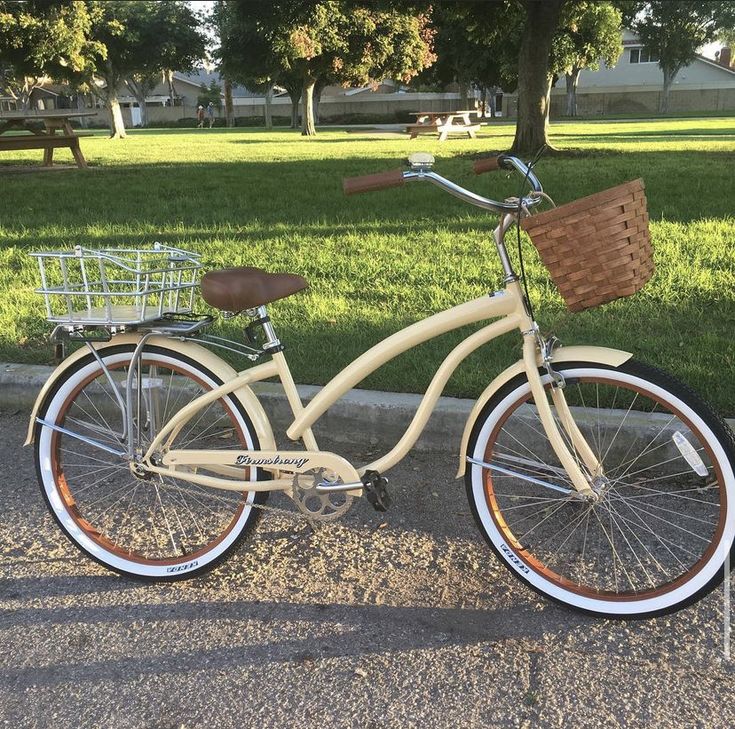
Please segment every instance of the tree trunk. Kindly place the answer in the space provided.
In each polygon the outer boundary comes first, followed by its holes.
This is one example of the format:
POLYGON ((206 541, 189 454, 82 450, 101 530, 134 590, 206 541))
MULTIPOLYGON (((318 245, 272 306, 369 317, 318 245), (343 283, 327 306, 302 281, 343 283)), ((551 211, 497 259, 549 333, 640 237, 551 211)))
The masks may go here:
POLYGON ((299 128, 299 116, 300 94, 298 98, 291 97, 291 119, 290 128, 295 129, 299 128))
POLYGON ((31 101, 30 95, 35 84, 35 79, 24 77, 22 85, 16 97, 16 106, 20 105, 20 109, 23 111, 30 111, 31 101))
POLYGON ((581 70, 579 67, 573 66, 571 72, 566 74, 565 78, 566 82, 567 99, 566 112, 567 116, 573 117, 577 117, 577 88, 579 76, 581 70))
POLYGON ((316 83, 314 89, 314 115, 315 123, 318 124, 321 122, 320 113, 320 104, 323 91, 327 85, 326 81, 323 79, 319 79, 316 83))
POLYGON ((679 69, 669 69, 663 68, 663 87, 662 94, 660 98, 659 112, 665 114, 669 112, 670 102, 670 90, 679 69))
POLYGON ((480 112, 481 112, 480 116, 484 119, 486 115, 488 96, 488 91, 486 86, 482 86, 481 90, 480 103, 480 112))
POLYGON ((560 10, 564 0, 526 0, 525 4, 527 16, 520 49, 519 64, 517 121, 515 137, 511 152, 515 154, 535 153, 544 145, 550 146, 548 136, 549 94, 549 56, 552 42, 559 20, 560 10))
POLYGON ((113 90, 108 96, 106 100, 106 106, 108 113, 110 124, 110 138, 118 139, 127 137, 120 105, 117 97, 113 90))
POLYGON ((173 70, 167 68, 164 73, 165 75, 168 88, 169 96, 169 102, 172 107, 174 106, 175 96, 175 92, 173 80, 173 70))
MULTIPOLYGON (((76 95, 76 108, 81 111, 86 109, 86 101, 85 94, 80 91, 78 91, 76 95)), ((80 127, 84 129, 88 128, 89 122, 88 117, 84 116, 79 117, 79 121, 80 127)))
POLYGON ((459 88, 459 104, 460 110, 464 110, 468 109, 468 90, 469 86, 467 82, 463 80, 458 79, 457 83, 459 88))
POLYGON ((304 76, 302 91, 302 136, 314 136, 316 132, 314 120, 314 116, 313 95, 316 79, 309 75, 304 76))
POLYGON ((269 81, 265 95, 265 105, 264 109, 265 113, 265 126, 267 130, 273 130, 272 106, 273 90, 274 84, 269 81))
POLYGON ((489 106, 490 114, 491 118, 496 118, 497 114, 497 100, 498 86, 492 86, 489 90, 489 106))
POLYGON ((224 91, 225 109, 226 125, 229 129, 235 127, 235 121, 234 108, 232 94, 232 81, 228 78, 224 78, 224 91))
POLYGON ((302 94, 301 89, 301 83, 297 85, 290 82, 283 84, 291 101, 291 121, 290 128, 295 129, 299 128, 299 106, 302 94))

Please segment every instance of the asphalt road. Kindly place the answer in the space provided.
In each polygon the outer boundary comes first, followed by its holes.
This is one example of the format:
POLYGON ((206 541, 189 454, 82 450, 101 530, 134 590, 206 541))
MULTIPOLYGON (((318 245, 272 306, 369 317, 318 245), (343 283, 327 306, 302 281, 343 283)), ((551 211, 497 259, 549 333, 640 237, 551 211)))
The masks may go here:
MULTIPOLYGON (((454 481, 455 459, 448 454, 417 454, 390 473, 395 503, 388 515, 378 515, 362 500, 341 522, 315 532, 274 513, 265 517, 249 544, 215 572, 187 583, 152 587, 122 579, 85 560, 54 526, 38 492, 30 449, 22 449, 26 415, 0 412, 0 725, 14 727, 407 727, 735 727, 735 665, 723 657, 723 597, 721 591, 675 616, 624 624, 584 617, 542 601, 519 584, 497 562, 474 528, 461 483, 454 481)), ((347 455, 356 459, 367 454, 354 447, 347 455)))

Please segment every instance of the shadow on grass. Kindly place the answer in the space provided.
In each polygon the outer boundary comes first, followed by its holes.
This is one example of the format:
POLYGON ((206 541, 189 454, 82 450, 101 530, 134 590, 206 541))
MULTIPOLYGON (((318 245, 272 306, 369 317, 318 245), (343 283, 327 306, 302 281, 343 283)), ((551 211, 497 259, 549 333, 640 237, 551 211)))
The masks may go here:
POLYGON ((555 138, 560 137, 568 137, 580 140, 594 140, 603 141, 607 139, 654 139, 658 141, 665 141, 672 137, 679 141, 690 136, 694 142, 703 138, 714 137, 735 137, 735 126, 730 129, 690 128, 689 127, 678 130, 663 131, 658 130, 623 131, 617 132, 613 131, 602 134, 588 134, 577 132, 561 132, 553 131, 551 136, 555 138))
MULTIPOLYGON (((446 195, 432 186, 408 185, 405 189, 384 191, 345 198, 341 188, 343 177, 372 173, 403 166, 404 149, 398 150, 395 159, 352 156, 338 159, 261 160, 234 159, 230 162, 177 162, 100 166, 91 175, 84 170, 58 175, 15 176, 3 187, 3 227, 30 239, 45 228, 119 225, 141 229, 151 225, 163 233, 170 224, 208 228, 220 224, 248 226, 254 222, 290 226, 296 231, 307 225, 333 226, 355 226, 356 233, 365 222, 384 221, 387 231, 414 224, 429 231, 456 219, 493 221, 492 217, 446 195)), ((645 179, 651 219, 663 218, 683 222, 732 214, 726 191, 730 188, 734 152, 666 151, 626 153, 568 150, 539 162, 537 170, 546 190, 560 204, 639 176, 645 179), (681 184, 684 173, 688 184, 681 184)), ((474 176, 469 160, 498 152, 489 147, 449 159, 438 159, 435 170, 483 195, 500 199, 518 193, 518 179, 503 174, 474 176)), ((0 228, 0 246, 9 245, 0 228)))

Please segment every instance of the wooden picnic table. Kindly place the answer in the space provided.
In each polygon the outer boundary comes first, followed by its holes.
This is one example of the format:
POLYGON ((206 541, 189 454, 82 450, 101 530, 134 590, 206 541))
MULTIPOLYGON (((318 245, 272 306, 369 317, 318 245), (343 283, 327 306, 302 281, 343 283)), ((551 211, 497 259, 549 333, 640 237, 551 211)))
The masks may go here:
POLYGON ((472 115, 478 115, 477 110, 458 110, 447 112, 416 112, 412 114, 417 119, 416 123, 408 125, 406 129, 412 139, 423 133, 438 133, 440 142, 446 140, 450 133, 467 133, 468 137, 475 138, 476 134, 480 127, 479 118, 476 122, 471 119, 472 115))
POLYGON ((71 119, 89 116, 95 116, 98 112, 91 110, 52 110, 44 111, 31 110, 27 111, 8 111, 0 114, 0 151, 10 151, 26 149, 44 149, 42 169, 49 169, 53 167, 53 149, 69 147, 73 155, 78 168, 86 168, 87 164, 79 144, 79 137, 91 136, 91 133, 78 133, 71 127, 71 119), (2 136, 9 130, 23 131, 27 133, 2 136), (38 128, 33 122, 43 121, 43 128, 38 128))

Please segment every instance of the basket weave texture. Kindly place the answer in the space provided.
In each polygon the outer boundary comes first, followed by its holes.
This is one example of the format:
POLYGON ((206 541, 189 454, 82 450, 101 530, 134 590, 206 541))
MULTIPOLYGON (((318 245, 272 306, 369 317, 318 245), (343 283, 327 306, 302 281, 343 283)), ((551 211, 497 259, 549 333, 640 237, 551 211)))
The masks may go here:
POLYGON ((653 275, 654 267, 648 227, 648 218, 643 180, 637 179, 580 199, 568 204, 522 219, 521 226, 530 236, 568 308, 577 312, 637 293, 653 275))

